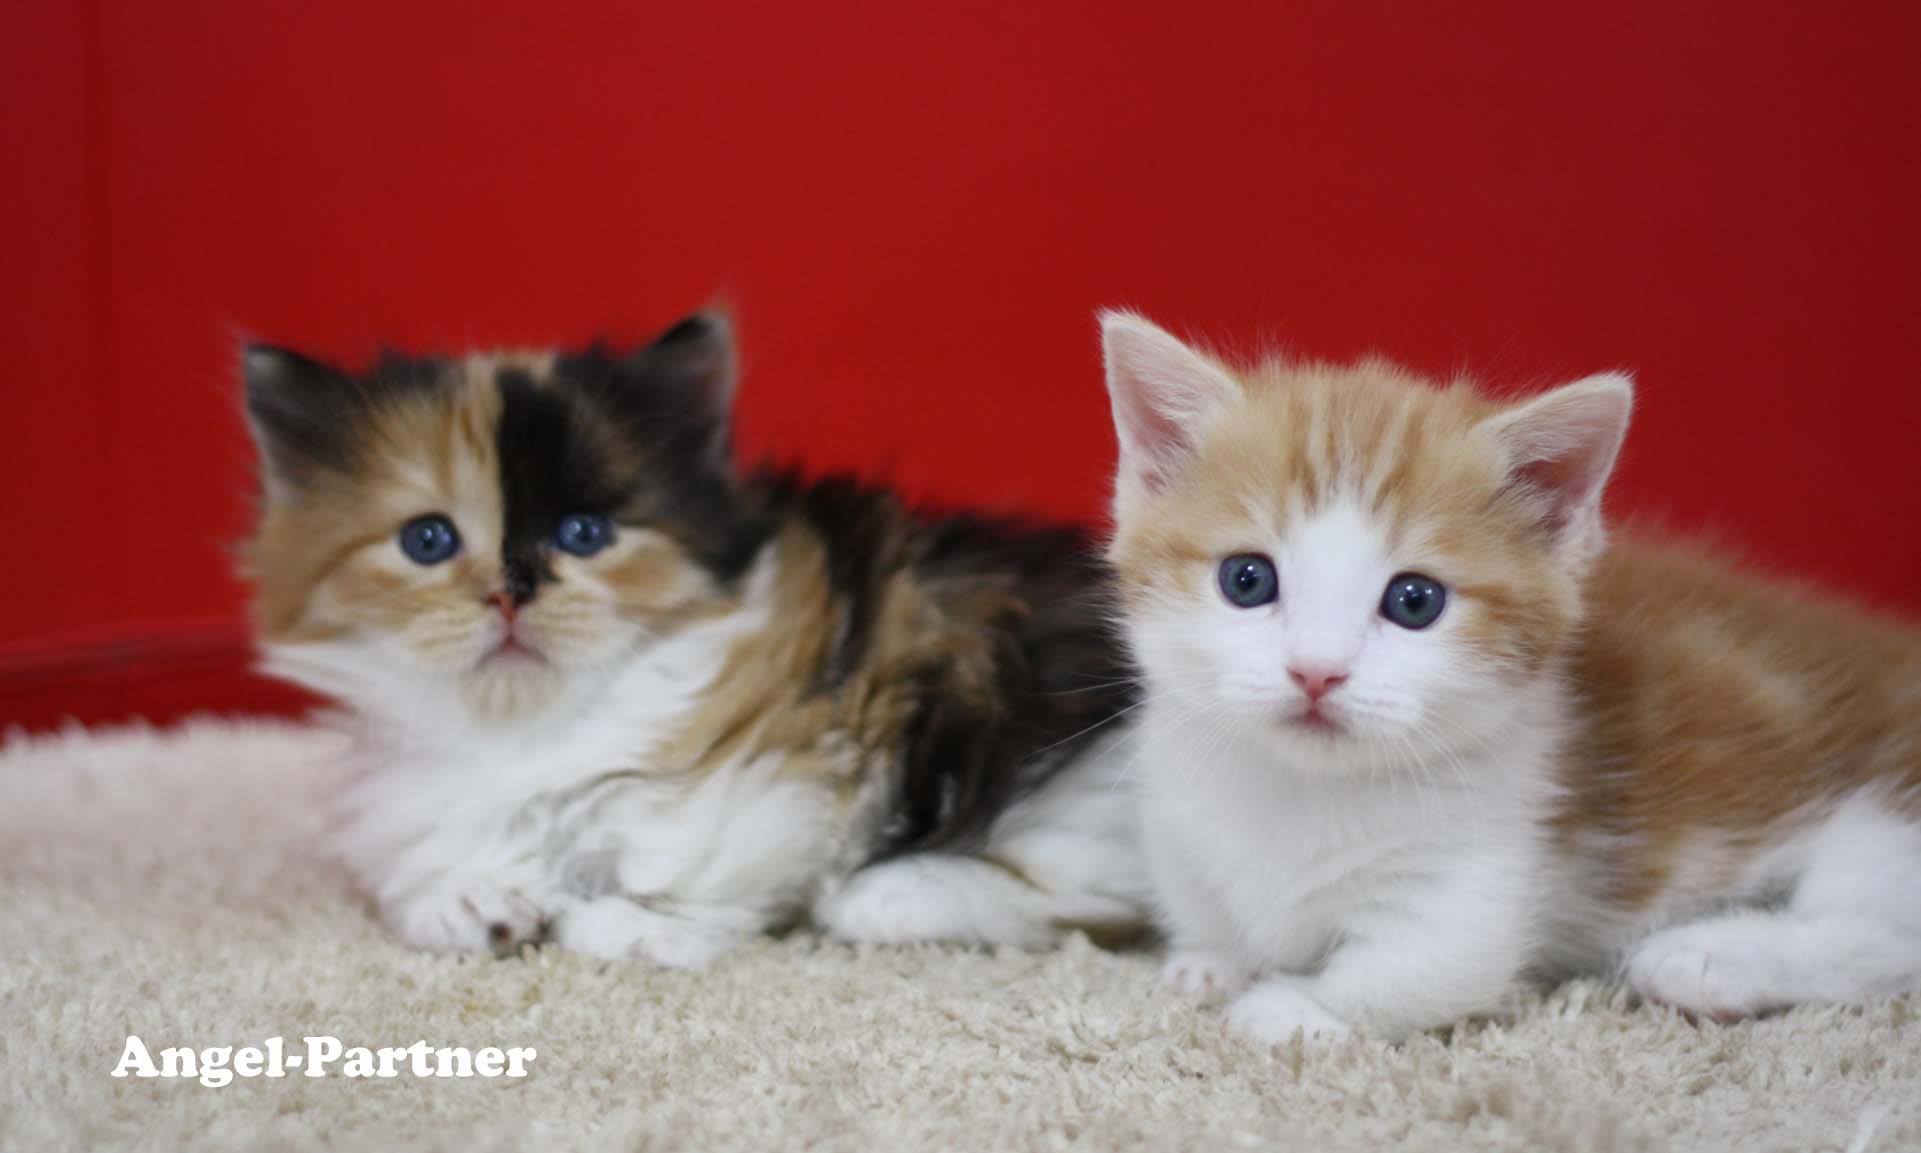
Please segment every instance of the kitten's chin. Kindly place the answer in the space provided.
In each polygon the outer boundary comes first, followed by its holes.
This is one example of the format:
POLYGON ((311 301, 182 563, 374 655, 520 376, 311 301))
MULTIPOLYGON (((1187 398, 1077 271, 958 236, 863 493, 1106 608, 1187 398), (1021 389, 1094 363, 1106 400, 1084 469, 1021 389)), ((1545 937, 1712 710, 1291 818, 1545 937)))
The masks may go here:
POLYGON ((1378 762, 1377 743, 1362 738, 1342 722, 1324 716, 1316 719, 1296 718, 1269 722, 1265 727, 1265 739, 1288 764, 1313 772, 1339 772, 1357 766, 1378 762))
POLYGON ((1348 722, 1337 716, 1314 708, 1292 711, 1280 717, 1277 722, 1282 732, 1290 736, 1305 740, 1319 739, 1329 741, 1338 741, 1351 735, 1351 728, 1348 722))
POLYGON ((566 678, 562 671, 545 659, 529 651, 503 651, 491 654, 463 678, 460 685, 460 698, 470 713, 483 722, 498 723, 528 718, 551 709, 564 695, 566 678))
POLYGON ((1404 767, 1411 744, 1406 733, 1381 730, 1375 725, 1331 711, 1294 711, 1281 715, 1266 713, 1258 724, 1260 738, 1274 753, 1276 760, 1304 776, 1331 777, 1362 773, 1372 777, 1404 767))

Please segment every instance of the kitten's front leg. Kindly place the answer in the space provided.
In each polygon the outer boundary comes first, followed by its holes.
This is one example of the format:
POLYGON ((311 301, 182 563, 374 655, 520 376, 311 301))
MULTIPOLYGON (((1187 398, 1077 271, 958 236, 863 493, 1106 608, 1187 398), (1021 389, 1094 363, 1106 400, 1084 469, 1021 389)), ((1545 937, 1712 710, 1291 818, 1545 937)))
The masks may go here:
POLYGON ((1534 901, 1513 880, 1534 875, 1516 866, 1488 861, 1470 864, 1423 893, 1352 925, 1317 975, 1264 980, 1230 1006, 1230 1022, 1247 1034, 1265 1042, 1286 1042, 1296 1031, 1312 1036, 1342 1036, 1357 1026, 1374 1039, 1395 1042, 1415 1033, 1493 1011, 1511 994, 1526 963, 1534 901))
POLYGON ((401 941, 416 948, 442 953, 489 952, 503 956, 512 955, 523 943, 538 942, 544 934, 546 918, 538 902, 520 887, 504 880, 478 875, 455 874, 441 877, 406 896, 380 902, 382 918, 401 941))
POLYGON ((700 969, 769 927, 768 918, 749 908, 719 905, 702 905, 615 894, 584 900, 561 912, 554 922, 553 937, 561 947, 610 960, 639 960, 668 968, 700 969))
POLYGON ((1297 1035, 1332 1039, 1349 1036, 1351 1026, 1318 1002, 1309 990, 1310 980, 1290 977, 1272 977, 1259 982, 1235 999, 1228 1008, 1228 1023, 1234 1030, 1264 1044, 1286 1043, 1297 1035))
POLYGON ((1198 852, 1183 838, 1180 825, 1163 812, 1143 815, 1143 843, 1160 924, 1170 943, 1161 974, 1164 983, 1182 993, 1205 999, 1232 995, 1245 986, 1253 971, 1228 948, 1237 935, 1231 917, 1198 875, 1194 862, 1198 852))
POLYGON ((610 809, 604 816, 610 827, 624 829, 626 838, 609 860, 588 870, 595 882, 580 888, 595 895, 575 898, 556 912, 551 936, 562 947, 602 958, 636 960, 674 968, 702 968, 745 941, 788 919, 835 852, 835 839, 827 833, 842 821, 839 797, 829 778, 779 774, 780 762, 710 775, 668 809, 641 799, 629 810, 610 809))
POLYGON ((1358 1027, 1377 1040, 1397 1042, 1412 1034, 1493 1009, 1512 988, 1519 961, 1503 951, 1435 933, 1407 933, 1380 940, 1349 940, 1331 954, 1322 973, 1312 976, 1274 976, 1257 983, 1228 1007, 1230 1026, 1262 1043, 1284 1043, 1296 1035, 1340 1039, 1358 1027))

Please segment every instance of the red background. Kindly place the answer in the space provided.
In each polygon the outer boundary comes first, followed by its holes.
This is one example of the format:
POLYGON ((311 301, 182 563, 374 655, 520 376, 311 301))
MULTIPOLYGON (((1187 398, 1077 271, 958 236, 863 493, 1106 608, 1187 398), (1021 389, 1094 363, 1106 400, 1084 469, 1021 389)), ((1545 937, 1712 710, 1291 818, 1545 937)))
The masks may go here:
POLYGON ((715 297, 731 300, 744 337, 743 448, 890 476, 918 495, 1074 517, 1097 516, 1112 449, 1091 311, 1118 302, 1241 349, 1267 342, 1340 358, 1378 347, 1424 368, 1526 383, 1628 365, 1643 391, 1614 507, 1727 536, 1760 560, 1905 611, 1921 556, 1908 529, 1921 398, 1921 5, 1483 3, 1470 15, 1411 4, 805 5, 460 3, 95 2, 11 5, 0 38, 0 220, 5 564, 0 564, 0 724, 290 701, 236 677, 246 642, 226 544, 243 530, 249 470, 233 375, 233 334, 244 331, 354 359, 385 343, 419 347, 638 336, 715 297))

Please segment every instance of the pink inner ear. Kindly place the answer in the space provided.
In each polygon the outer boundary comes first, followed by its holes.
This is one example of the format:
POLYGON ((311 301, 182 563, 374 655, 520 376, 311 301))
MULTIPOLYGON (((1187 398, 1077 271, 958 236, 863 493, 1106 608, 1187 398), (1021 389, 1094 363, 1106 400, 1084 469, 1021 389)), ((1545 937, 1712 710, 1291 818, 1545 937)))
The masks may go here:
POLYGON ((1586 494, 1588 480, 1581 475, 1592 470, 1584 467, 1585 461, 1579 455, 1567 458, 1531 461, 1518 466, 1511 471, 1512 478, 1538 490, 1548 498, 1549 505, 1544 522, 1550 533, 1558 537, 1567 529, 1573 510, 1580 505, 1586 494))
POLYGON ((1154 408, 1151 403, 1138 398, 1125 409, 1123 419, 1126 423, 1125 438, 1130 441, 1134 459, 1130 462, 1139 481, 1151 489, 1160 489, 1185 446, 1185 433, 1179 422, 1154 408))
POLYGON ((1495 427, 1511 480, 1539 494, 1541 522, 1553 537, 1564 543, 1576 538, 1591 544, 1589 529, 1597 523, 1597 505, 1625 431, 1632 400, 1632 385, 1624 374, 1606 374, 1567 385, 1500 417, 1495 427))
POLYGON ((1201 424, 1238 391, 1238 385, 1217 366, 1150 322, 1123 314, 1106 314, 1103 321, 1104 356, 1117 430, 1122 444, 1122 480, 1150 491, 1163 488, 1190 451, 1201 424))

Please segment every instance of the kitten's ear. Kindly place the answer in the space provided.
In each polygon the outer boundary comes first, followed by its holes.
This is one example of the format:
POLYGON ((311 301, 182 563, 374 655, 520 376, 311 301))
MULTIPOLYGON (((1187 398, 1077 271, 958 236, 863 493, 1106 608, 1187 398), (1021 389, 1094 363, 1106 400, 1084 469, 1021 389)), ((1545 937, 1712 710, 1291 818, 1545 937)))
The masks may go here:
POLYGON ((1484 425, 1502 454, 1511 481, 1524 488, 1558 547, 1589 556, 1602 545, 1601 497, 1626 434, 1633 403, 1633 380, 1625 373, 1605 373, 1567 384, 1493 417, 1484 425))
POLYGON ((627 356, 621 363, 621 372, 635 388, 647 394, 651 401, 668 405, 667 415, 694 437, 706 442, 703 449, 723 464, 727 459, 737 365, 732 326, 723 312, 707 311, 688 316, 645 347, 627 356))
POLYGON ((736 374, 736 361, 732 326, 725 315, 715 310, 689 315, 657 338, 653 343, 630 355, 626 363, 629 370, 644 373, 655 386, 681 390, 688 398, 702 403, 709 411, 724 417, 730 409, 736 374))
POLYGON ((1240 395, 1240 385, 1214 362, 1136 313, 1110 310, 1100 314, 1106 377, 1119 444, 1116 512, 1161 489, 1187 459, 1207 422, 1240 395))
POLYGON ((320 469, 339 466, 351 439, 351 411, 358 393, 350 376, 336 368, 292 350, 265 344, 248 344, 241 351, 249 424, 262 460, 264 476, 270 495, 286 495, 306 485, 320 469))

